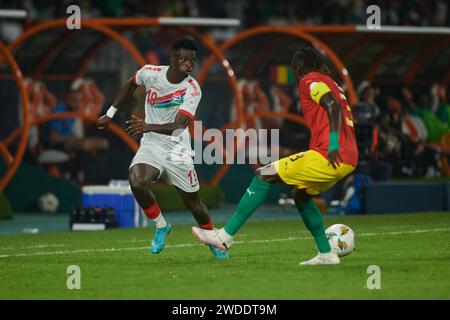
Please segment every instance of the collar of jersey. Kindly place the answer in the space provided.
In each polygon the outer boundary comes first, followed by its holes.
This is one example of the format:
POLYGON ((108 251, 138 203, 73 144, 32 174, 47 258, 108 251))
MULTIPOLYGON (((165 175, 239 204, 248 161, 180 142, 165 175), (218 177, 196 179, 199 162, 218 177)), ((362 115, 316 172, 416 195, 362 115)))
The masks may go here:
POLYGON ((168 73, 169 66, 165 66, 165 71, 163 68, 163 75, 162 79, 164 83, 168 86, 174 87, 178 87, 182 85, 190 76, 186 77, 182 82, 175 84, 171 83, 167 78, 167 71, 168 73))

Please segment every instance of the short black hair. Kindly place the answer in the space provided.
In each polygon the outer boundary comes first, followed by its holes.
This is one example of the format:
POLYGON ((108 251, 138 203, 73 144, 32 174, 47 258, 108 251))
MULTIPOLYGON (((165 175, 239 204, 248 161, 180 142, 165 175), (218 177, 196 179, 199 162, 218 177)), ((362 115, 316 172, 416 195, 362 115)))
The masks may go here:
POLYGON ((303 76, 310 72, 316 71, 330 76, 330 70, 321 54, 311 47, 300 47, 294 54, 291 61, 291 66, 296 66, 300 69, 301 76, 303 76))
POLYGON ((178 38, 178 39, 174 41, 171 45, 171 49, 172 51, 176 51, 180 49, 184 49, 191 50, 195 51, 197 54, 198 50, 198 47, 195 41, 190 37, 186 36, 184 37, 178 38))

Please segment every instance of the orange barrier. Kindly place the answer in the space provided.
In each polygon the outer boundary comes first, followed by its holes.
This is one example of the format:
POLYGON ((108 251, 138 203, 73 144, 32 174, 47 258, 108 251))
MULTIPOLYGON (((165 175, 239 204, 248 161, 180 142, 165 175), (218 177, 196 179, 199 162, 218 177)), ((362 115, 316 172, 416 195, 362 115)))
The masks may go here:
MULTIPOLYGON (((38 25, 25 31, 14 41, 7 48, 2 44, 0 44, 0 49, 6 57, 8 61, 12 66, 14 71, 14 75, 22 93, 22 97, 24 112, 23 126, 15 131, 14 140, 20 133, 21 137, 19 147, 14 158, 14 162, 9 167, 4 177, 0 181, 0 192, 5 188, 14 175, 19 166, 25 152, 30 124, 28 118, 29 104, 21 73, 14 59, 10 53, 19 47, 24 41, 38 33, 49 29, 64 26, 66 25, 66 19, 59 19, 38 25)), ((84 20, 82 23, 83 27, 91 28, 100 32, 115 40, 128 50, 139 65, 143 66, 146 62, 144 58, 131 42, 119 33, 109 27, 97 24, 95 21, 88 21, 84 20)), ((136 142, 117 126, 111 125, 111 131, 120 137, 136 152, 138 147, 136 142)), ((42 71, 45 67, 62 47, 56 43, 54 50, 50 57, 42 59, 36 71, 42 71)), ((10 159, 2 147, 1 155, 10 159)), ((55 76, 56 81, 65 77, 55 76)), ((38 78, 46 78, 44 77, 39 77, 39 73, 37 73, 38 78)), ((98 119, 91 119, 90 121, 95 121, 98 119)), ((71 76, 67 79, 74 79, 71 76)), ((75 34, 76 30, 72 33, 75 34)), ((89 121, 87 118, 84 119, 89 121)))
POLYGON ((1 141, 0 144, 0 154, 6 162, 9 167, 14 161, 14 158, 6 147, 1 141))
MULTIPOLYGON (((117 26, 136 27, 151 26, 160 25, 159 19, 145 18, 96 18, 92 19, 85 19, 81 21, 81 26, 94 29, 105 34, 111 38, 117 41, 130 52, 138 64, 142 66, 146 64, 146 60, 139 52, 132 43, 115 30, 109 27, 109 25, 117 26)), ((240 98, 234 73, 230 65, 221 52, 215 43, 192 28, 184 28, 190 33, 199 38, 206 47, 212 51, 213 56, 222 61, 222 65, 225 70, 232 89, 236 96, 236 105, 243 110, 243 103, 240 98)), ((27 30, 23 33, 14 41, 9 45, 9 49, 12 53, 16 49, 26 40, 36 34, 46 30, 66 25, 66 19, 58 19, 40 24, 27 30)), ((89 62, 98 52, 94 47, 91 52, 87 55, 80 65, 80 70, 77 72, 77 76, 83 75, 89 62)), ((52 79, 55 80, 74 79, 67 75, 63 78, 56 74, 52 79)), ((38 79, 45 79, 42 76, 38 79)), ((70 32, 78 32, 76 30, 70 32)))
MULTIPOLYGON (((183 28, 198 38, 204 46, 211 50, 213 56, 214 56, 221 61, 221 64, 225 70, 233 92, 235 96, 237 109, 238 121, 241 125, 243 123, 244 109, 243 98, 239 89, 238 88, 237 80, 234 72, 230 64, 223 54, 221 50, 217 46, 211 38, 204 36, 197 31, 193 28, 183 28)), ((199 84, 201 85, 204 79, 198 79, 199 84)))
MULTIPOLYGON (((236 99, 237 117, 235 126, 241 126, 245 119, 253 119, 257 117, 272 117, 278 115, 301 123, 301 117, 293 114, 274 112, 267 112, 245 115, 242 95, 238 89, 236 77, 229 63, 224 56, 224 51, 236 43, 248 37, 266 33, 281 33, 300 38, 323 50, 328 57, 337 68, 347 88, 350 103, 354 105, 357 99, 355 91, 347 70, 339 58, 324 42, 305 32, 319 33, 324 32, 356 32, 355 26, 302 26, 301 30, 287 27, 258 27, 242 32, 218 47, 213 40, 199 33, 194 28, 184 28, 190 33, 199 38, 203 45, 213 52, 203 66, 198 79, 199 83, 202 83, 214 59, 221 61, 236 99)), ((117 41, 128 50, 139 65, 144 65, 146 62, 144 58, 134 46, 118 32, 111 28, 111 26, 122 27, 139 27, 160 25, 159 19, 143 18, 96 18, 82 20, 82 28, 86 27, 96 30, 117 41)), ((63 46, 55 42, 48 57, 42 57, 35 70, 36 77, 40 79, 52 80, 71 80, 78 76, 83 75, 89 63, 96 55, 108 38, 102 38, 89 50, 80 63, 76 76, 70 75, 44 75, 40 74, 63 46)), ((8 46, 11 52, 18 48, 25 40, 40 32, 53 28, 65 26, 66 19, 59 19, 38 25, 26 31, 8 46)), ((213 179, 213 183, 218 183, 217 177, 222 171, 224 175, 227 169, 222 168, 213 179)), ((122 131, 125 139, 129 139, 135 143, 129 136, 122 131)), ((74 30, 68 34, 75 34, 80 31, 74 30)), ((62 41, 67 41, 63 35, 62 41)), ((70 114, 74 116, 81 117, 83 116, 70 114)), ((95 121, 92 117, 89 121, 95 121)), ((10 136, 8 141, 13 140, 10 136)))
POLYGON ((1 154, 5 159, 8 165, 6 173, 0 180, 0 192, 2 192, 16 172, 23 158, 25 152, 28 139, 29 127, 29 102, 22 73, 15 60, 4 44, 0 40, 0 51, 6 59, 12 68, 12 72, 20 91, 22 103, 23 119, 24 124, 19 131, 20 137, 18 147, 14 156, 11 155, 2 144, 2 150, 1 154))
MULTIPOLYGON (((124 37, 119 33, 105 25, 108 24, 119 26, 145 26, 160 25, 159 20, 146 18, 138 19, 86 19, 81 22, 82 28, 88 28, 96 30, 103 33, 118 42, 127 49, 139 65, 145 65, 146 61, 136 48, 124 37)), ((204 45, 211 50, 214 56, 221 60, 231 85, 232 90, 235 94, 236 104, 240 110, 243 110, 243 103, 237 87, 237 82, 232 69, 228 62, 223 56, 221 52, 213 41, 197 32, 191 28, 186 28, 190 33, 199 38, 204 45)), ((66 23, 66 19, 59 19, 47 22, 28 29, 9 45, 9 50, 12 52, 18 48, 24 41, 37 34, 46 30, 59 27, 63 27, 66 23)), ((36 74, 36 78, 50 80, 71 80, 75 78, 71 75, 41 75, 40 73, 63 46, 54 43, 54 48, 48 58, 42 59, 38 66, 36 74)), ((98 53, 99 49, 93 48, 84 58, 80 64, 80 70, 76 73, 79 75, 84 73, 89 62, 98 53)), ((11 144, 12 136, 16 137, 18 133, 8 136, 7 142, 11 144)), ((78 31, 73 30, 73 35, 78 31)), ((121 138, 130 138, 125 134, 126 136, 121 138)), ((100 44, 104 43, 103 40, 100 44)), ((27 126, 29 125, 27 120, 27 126)))
MULTIPOLYGON (((252 36, 269 33, 278 33, 290 35, 304 40, 319 48, 325 52, 328 57, 336 67, 343 80, 346 85, 348 92, 348 97, 351 105, 355 105, 357 101, 357 97, 352 80, 351 79, 346 68, 338 56, 323 42, 310 34, 305 33, 309 28, 302 28, 305 32, 298 29, 288 27, 270 26, 260 26, 242 31, 222 44, 220 46, 221 51, 224 52, 237 43, 252 36)), ((203 81, 207 74, 214 60, 214 56, 210 56, 202 66, 198 77, 199 81, 203 81)), ((346 32, 355 31, 354 27, 352 28, 344 28, 346 32)), ((317 27, 313 30, 319 30, 317 27)))
MULTIPOLYGON (((36 126, 49 121, 57 119, 78 118, 84 121, 95 123, 97 122, 97 117, 89 116, 82 114, 74 112, 62 112, 58 113, 54 113, 40 117, 36 119, 28 125, 36 126)), ((125 142, 130 148, 134 152, 138 151, 138 146, 137 142, 133 139, 120 127, 113 123, 109 126, 109 131, 117 136, 125 142)), ((3 144, 7 146, 11 145, 15 141, 22 130, 22 127, 18 128, 11 133, 4 139, 3 144)))
MULTIPOLYGON (((141 54, 136 48, 129 40, 113 29, 107 26, 102 25, 97 22, 96 19, 87 19, 82 21, 82 28, 87 28, 91 29, 96 30, 103 33, 109 37, 115 40, 126 49, 128 50, 138 64, 142 66, 146 64, 146 62, 144 58, 141 54)), ((7 47, 12 52, 18 48, 24 41, 28 39, 34 35, 49 29, 66 26, 66 19, 59 19, 55 20, 36 25, 37 26, 28 29, 24 32, 7 47)), ((83 34, 78 30, 73 30, 69 32, 71 32, 83 34)))

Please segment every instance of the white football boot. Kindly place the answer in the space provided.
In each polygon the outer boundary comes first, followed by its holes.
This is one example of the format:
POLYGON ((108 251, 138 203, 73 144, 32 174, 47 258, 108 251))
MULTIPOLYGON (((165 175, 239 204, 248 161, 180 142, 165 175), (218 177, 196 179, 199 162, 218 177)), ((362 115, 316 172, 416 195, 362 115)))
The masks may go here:
POLYGON ((223 252, 227 251, 228 248, 230 248, 233 242, 233 237, 227 234, 223 228, 219 230, 216 229, 212 230, 208 230, 193 226, 192 229, 192 234, 201 242, 205 244, 211 245, 223 252))
POLYGON ((328 253, 320 253, 315 257, 309 260, 300 263, 299 265, 332 265, 339 264, 340 262, 339 256, 334 252, 330 252, 328 253))

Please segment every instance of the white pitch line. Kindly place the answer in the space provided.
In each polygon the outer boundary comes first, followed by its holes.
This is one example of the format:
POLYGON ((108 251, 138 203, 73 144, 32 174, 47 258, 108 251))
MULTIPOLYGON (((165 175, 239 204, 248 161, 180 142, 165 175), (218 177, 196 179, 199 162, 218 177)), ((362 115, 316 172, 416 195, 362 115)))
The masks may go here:
MULTIPOLYGON (((147 246, 145 247, 112 248, 96 249, 81 249, 62 251, 53 251, 45 252, 45 251, 30 253, 22 253, 6 255, 0 255, 0 258, 21 257, 37 256, 54 255, 63 255, 81 253, 90 253, 113 252, 128 251, 149 249, 147 246)), ((433 232, 443 232, 450 231, 450 228, 437 228, 435 229, 422 229, 406 231, 391 232, 371 233, 361 233, 356 237, 373 236, 393 235, 406 234, 413 234, 433 232)), ((235 244, 258 243, 285 242, 287 241, 302 240, 307 240, 312 238, 310 237, 287 237, 289 238, 269 239, 252 240, 244 241, 236 241, 235 244)), ((167 245, 166 248, 175 248, 192 247, 197 246, 200 244, 188 243, 172 245, 167 245)))
POLYGON ((370 236, 385 235, 389 235, 408 234, 424 233, 429 232, 441 232, 450 231, 450 228, 438 228, 434 229, 429 229, 404 231, 398 231, 379 233, 363 233, 358 236, 370 236))
POLYGON ((0 250, 11 250, 30 249, 40 249, 50 247, 60 247, 67 246, 64 244, 47 244, 49 245, 43 244, 39 244, 41 245, 36 245, 21 247, 0 247, 0 250))
POLYGON ((82 253, 105 252, 123 251, 130 250, 140 250, 148 248, 146 247, 132 247, 130 248, 116 248, 94 249, 81 249, 62 251, 55 251, 43 252, 45 251, 30 253, 21 253, 9 255, 0 255, 0 258, 17 257, 39 256, 52 255, 62 255, 71 254, 82 253))
MULTIPOLYGON (((144 238, 134 238, 132 239, 126 240, 122 240, 112 241, 115 243, 135 243, 146 242, 150 243, 151 241, 152 240, 148 238, 142 239, 144 238)), ((239 238, 241 238, 249 236, 249 234, 245 233, 241 234, 239 234, 239 238)), ((300 233, 304 233, 302 232, 296 232, 297 234, 300 233)), ((306 233, 310 233, 308 232, 303 232, 306 233)), ((289 234, 288 232, 287 234, 289 234)))

